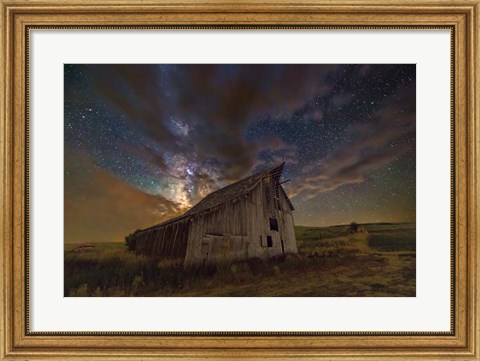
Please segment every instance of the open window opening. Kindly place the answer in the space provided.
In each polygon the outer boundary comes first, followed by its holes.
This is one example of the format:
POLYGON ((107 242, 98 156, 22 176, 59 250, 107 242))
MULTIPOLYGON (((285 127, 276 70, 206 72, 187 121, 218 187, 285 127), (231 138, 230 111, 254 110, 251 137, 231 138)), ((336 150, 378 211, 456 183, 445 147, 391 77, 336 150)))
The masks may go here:
POLYGON ((267 247, 273 247, 273 241, 271 236, 267 236, 267 247))
POLYGON ((270 230, 278 231, 278 223, 277 219, 273 218, 270 218, 270 230))

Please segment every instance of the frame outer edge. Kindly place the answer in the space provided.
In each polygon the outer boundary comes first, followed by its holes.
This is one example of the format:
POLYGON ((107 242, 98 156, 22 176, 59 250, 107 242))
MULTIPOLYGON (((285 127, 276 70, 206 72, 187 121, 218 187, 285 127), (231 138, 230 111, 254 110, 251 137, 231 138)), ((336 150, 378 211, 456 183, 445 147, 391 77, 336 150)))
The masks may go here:
POLYGON ((478 21, 478 3, 473 5, 466 18, 465 45, 464 64, 465 68, 465 78, 470 80, 465 85, 465 99, 458 99, 465 102, 465 126, 467 143, 465 149, 467 159, 465 172, 466 170, 467 221, 466 263, 467 289, 465 310, 466 314, 466 345, 468 350, 477 361, 480 357, 478 353, 480 340, 478 306, 479 284, 478 245, 478 229, 479 221, 477 214, 479 199, 478 167, 479 161, 478 132, 479 118, 478 114, 479 80, 477 75, 478 57, 479 52, 478 45, 479 36, 478 21))
POLYGON ((2 224, 0 236, 0 255, 2 262, 2 274, 0 278, 1 291, 1 303, 0 307, 2 319, 0 325, 0 356, 2 359, 8 355, 12 349, 12 339, 13 329, 12 314, 13 310, 12 287, 12 279, 11 275, 12 265, 12 239, 11 235, 12 227, 11 220, 12 200, 11 195, 12 159, 11 146, 12 142, 11 123, 7 120, 12 119, 11 114, 12 105, 11 102, 11 93, 13 86, 12 75, 11 52, 13 41, 13 32, 11 26, 11 13, 7 4, 2 0, 0 0, 1 16, 2 21, 0 25, 1 41, 1 57, 0 62, 2 85, 1 84, 2 93, 0 97, 0 114, 1 118, 0 129, 0 158, 2 162, 1 169, 0 199, 2 224))
POLYGON ((478 3, 473 5, 466 18, 466 31, 464 63, 465 69, 465 78, 470 79, 465 86, 465 110, 466 150, 467 162, 466 167, 467 215, 467 241, 466 248, 467 252, 466 263, 467 289, 465 311, 467 313, 465 326, 467 349, 475 359, 479 360, 479 329, 478 306, 479 283, 478 272, 478 226, 479 222, 477 215, 479 195, 478 188, 478 156, 479 152, 477 131, 479 119, 478 114, 478 79, 476 70, 478 65, 478 37, 479 31, 477 27, 478 21, 478 3))
POLYGON ((0 259, 2 261, 0 283, 0 359, 5 358, 6 352, 6 334, 5 330, 7 313, 5 305, 6 305, 5 285, 4 280, 6 273, 4 239, 5 241, 5 208, 6 204, 5 199, 5 173, 6 169, 5 148, 5 136, 6 116, 5 112, 6 74, 5 61, 6 57, 5 26, 6 22, 5 9, 5 4, 0 0, 0 48, 0 108, 0 196, 0 216, 1 220, 0 233, 0 259))
POLYGON ((471 274, 473 279, 471 283, 472 293, 470 296, 472 301, 471 310, 472 315, 471 320, 471 334, 472 350, 477 360, 480 360, 480 312, 479 308, 480 302, 480 268, 479 261, 480 241, 479 237, 480 223, 479 213, 480 197, 480 183, 479 179, 480 173, 480 107, 480 78, 479 74, 480 60, 480 2, 477 1, 473 7, 470 44, 471 48, 470 57, 471 62, 470 71, 471 78, 470 91, 471 106, 468 112, 473 116, 472 123, 472 132, 470 142, 473 148, 472 173, 473 180, 472 189, 473 193, 471 198, 472 202, 472 220, 471 224, 473 228, 471 238, 471 274))

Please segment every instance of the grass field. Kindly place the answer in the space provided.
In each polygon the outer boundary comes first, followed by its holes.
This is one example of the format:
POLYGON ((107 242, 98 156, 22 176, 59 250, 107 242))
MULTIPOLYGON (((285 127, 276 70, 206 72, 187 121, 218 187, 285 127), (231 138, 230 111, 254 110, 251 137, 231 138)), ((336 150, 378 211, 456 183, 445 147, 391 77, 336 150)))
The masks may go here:
POLYGON ((66 296, 314 296, 318 297, 377 296, 415 296, 415 243, 415 224, 378 223, 361 225, 365 231, 351 234, 349 225, 326 227, 311 227, 295 226, 299 254, 267 260, 254 259, 227 265, 202 269, 183 269, 181 264, 163 261, 158 262, 143 256, 136 256, 120 243, 65 244, 64 291, 66 296))

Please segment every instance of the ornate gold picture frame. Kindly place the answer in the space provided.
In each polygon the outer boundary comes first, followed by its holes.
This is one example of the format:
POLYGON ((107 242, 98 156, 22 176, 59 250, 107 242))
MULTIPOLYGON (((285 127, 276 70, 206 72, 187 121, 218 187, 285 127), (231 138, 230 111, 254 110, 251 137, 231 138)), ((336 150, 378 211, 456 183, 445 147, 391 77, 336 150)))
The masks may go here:
POLYGON ((477 216, 478 194, 477 174, 478 170, 479 81, 478 77, 479 1, 383 1, 325 1, 319 0, 292 2, 276 0, 259 3, 245 1, 223 2, 208 0, 201 3, 179 0, 174 2, 149 0, 139 3, 131 0, 17 1, 0 0, 2 11, 0 67, 2 71, 2 90, 0 100, 0 136, 2 229, 0 247, 2 269, 1 286, 2 293, 0 359, 83 359, 228 358, 286 358, 301 357, 309 359, 459 359, 480 359, 480 332, 478 298, 479 282, 477 216), (29 327, 29 141, 29 35, 31 29, 108 29, 145 29, 158 27, 214 29, 218 28, 239 29, 247 27, 261 29, 289 28, 386 29, 446 29, 451 31, 452 67, 451 89, 452 145, 452 254, 451 332, 174 332, 32 332, 29 327))

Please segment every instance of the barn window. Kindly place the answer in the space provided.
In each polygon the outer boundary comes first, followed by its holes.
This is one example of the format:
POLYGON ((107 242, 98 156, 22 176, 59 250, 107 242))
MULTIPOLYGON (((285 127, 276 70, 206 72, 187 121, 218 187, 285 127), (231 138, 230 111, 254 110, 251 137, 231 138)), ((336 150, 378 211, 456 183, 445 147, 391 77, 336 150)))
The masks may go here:
POLYGON ((270 218, 270 230, 278 231, 278 224, 277 219, 273 218, 270 218))
POLYGON ((273 241, 271 236, 267 236, 267 247, 273 247, 273 241))

